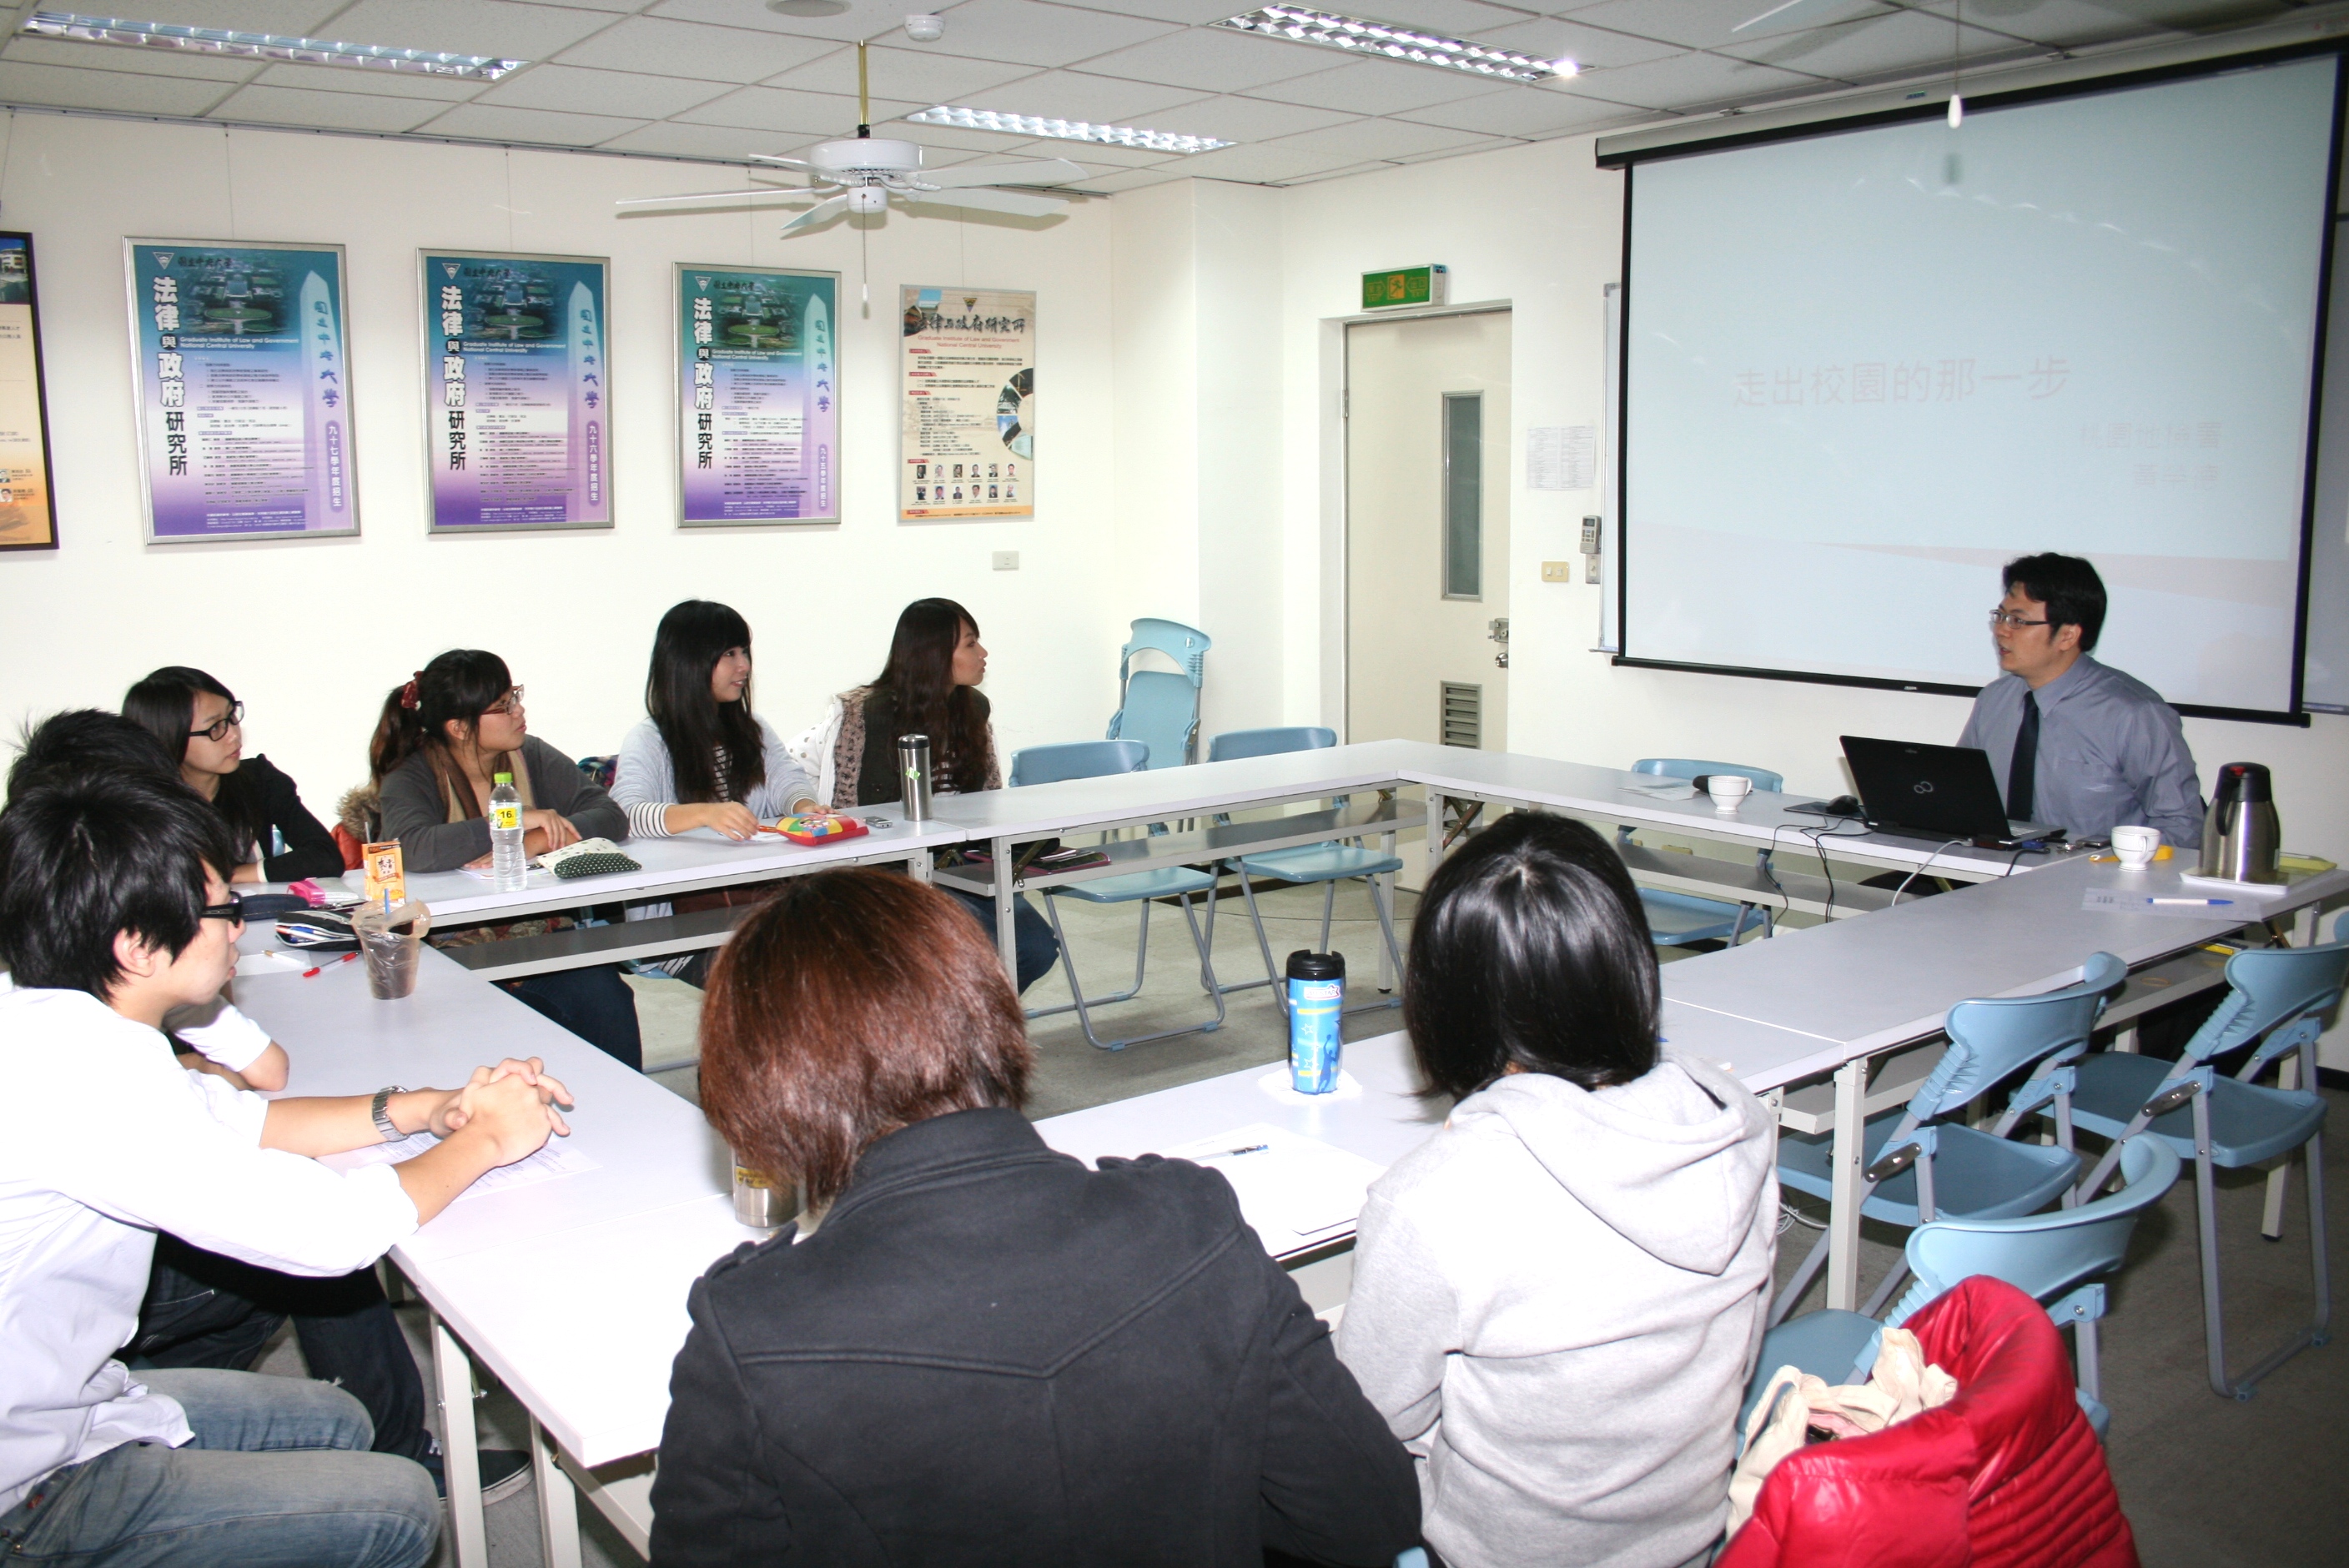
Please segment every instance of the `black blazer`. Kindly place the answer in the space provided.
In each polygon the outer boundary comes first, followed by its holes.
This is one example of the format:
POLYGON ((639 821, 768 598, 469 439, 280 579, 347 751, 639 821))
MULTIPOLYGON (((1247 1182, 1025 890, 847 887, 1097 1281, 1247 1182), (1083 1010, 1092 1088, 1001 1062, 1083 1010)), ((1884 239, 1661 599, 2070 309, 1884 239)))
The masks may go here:
MULTIPOLYGON (((243 758, 238 772, 251 775, 250 785, 259 796, 268 823, 276 828, 287 845, 286 853, 265 857, 262 865, 264 881, 291 882, 306 878, 339 878, 344 871, 342 851, 332 834, 301 801, 295 781, 262 755, 243 758)), ((265 841, 256 847, 266 851, 265 841)))
POLYGON ((1335 1356, 1328 1332, 1242 1219, 1229 1184, 1201 1166, 1156 1157, 1105 1161, 1098 1173, 1047 1148, 1017 1111, 988 1109, 928 1119, 874 1142, 817 1233, 794 1245, 794 1229, 719 1262, 691 1290, 692 1331, 677 1360, 653 1498, 652 1562, 660 1568, 780 1563, 945 1568, 970 1565, 1258 1568, 1268 1549, 1325 1563, 1382 1566, 1418 1540, 1419 1497, 1412 1461, 1335 1356))

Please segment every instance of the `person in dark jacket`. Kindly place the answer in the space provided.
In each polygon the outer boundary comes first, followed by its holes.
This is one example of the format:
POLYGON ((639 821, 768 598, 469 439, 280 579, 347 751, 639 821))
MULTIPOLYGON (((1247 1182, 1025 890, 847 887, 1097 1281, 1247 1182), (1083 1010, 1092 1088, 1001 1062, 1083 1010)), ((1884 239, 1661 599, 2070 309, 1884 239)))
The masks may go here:
POLYGON ((1103 1160, 1098 1171, 1047 1148, 1019 1111, 1032 1061, 1019 1003, 984 934, 935 889, 875 869, 793 878, 744 923, 714 967, 702 1019, 702 1108, 744 1164, 800 1188, 822 1225, 737 1250, 693 1285, 653 1492, 652 1562, 660 1568, 804 1561, 842 1568, 1043 1563, 1258 1568, 1269 1553, 1328 1563, 1383 1565, 1418 1541, 1418 1497, 1410 1460, 1333 1354, 1328 1332, 1247 1225, 1222 1176, 1181 1160, 1103 1160))
POLYGON ((304 806, 294 780, 262 756, 242 755, 243 707, 220 681, 198 668, 166 665, 150 673, 126 693, 121 714, 156 736, 185 782, 228 820, 240 858, 229 879, 235 883, 340 877, 345 867, 333 834, 304 806))

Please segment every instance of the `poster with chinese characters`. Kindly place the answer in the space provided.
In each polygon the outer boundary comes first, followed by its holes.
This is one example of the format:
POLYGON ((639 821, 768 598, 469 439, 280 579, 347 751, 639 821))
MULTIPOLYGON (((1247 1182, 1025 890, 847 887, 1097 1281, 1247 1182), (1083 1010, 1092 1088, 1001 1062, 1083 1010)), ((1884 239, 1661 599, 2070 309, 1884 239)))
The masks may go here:
POLYGON ((902 521, 1032 516, 1035 477, 1035 292, 908 286, 901 290, 903 347, 899 512, 902 521))
POLYGON ((432 495, 431 530, 437 532, 611 527, 609 412, 606 308, 608 262, 602 258, 500 253, 452 253, 421 252, 427 452, 432 495))
POLYGON ((151 542, 355 534, 359 529, 351 438, 351 391, 345 331, 344 253, 341 246, 139 239, 125 241, 143 477, 151 542))
POLYGON ((0 551, 56 549, 57 539, 53 503, 31 235, 22 232, 0 232, 0 551))
POLYGON ((839 521, 839 397, 835 337, 839 274, 761 268, 679 265, 676 267, 678 333, 680 521, 685 526, 839 521))

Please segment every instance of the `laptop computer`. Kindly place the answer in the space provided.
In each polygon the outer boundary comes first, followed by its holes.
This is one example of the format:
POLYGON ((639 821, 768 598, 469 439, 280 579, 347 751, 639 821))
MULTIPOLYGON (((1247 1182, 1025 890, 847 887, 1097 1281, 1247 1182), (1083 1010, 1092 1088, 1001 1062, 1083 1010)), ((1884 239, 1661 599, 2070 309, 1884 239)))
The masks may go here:
POLYGON ((2065 838, 2064 830, 2055 825, 2010 821, 1986 753, 1977 748, 1845 736, 1841 742, 1870 831, 1940 842, 1964 839, 1977 847, 2012 849, 2065 838))

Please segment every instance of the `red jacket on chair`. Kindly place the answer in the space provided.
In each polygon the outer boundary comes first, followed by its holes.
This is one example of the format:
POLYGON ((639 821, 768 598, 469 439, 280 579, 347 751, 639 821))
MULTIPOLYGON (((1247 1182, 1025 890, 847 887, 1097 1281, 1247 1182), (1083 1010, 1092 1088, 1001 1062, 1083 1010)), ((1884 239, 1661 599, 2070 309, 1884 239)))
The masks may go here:
POLYGON ((1750 1521, 1731 1542, 1715 1568, 2135 1568, 2139 1562, 2100 1446, 2075 1400, 2073 1375, 2058 1332, 2037 1302, 2003 1282, 1978 1275, 1968 1279, 1908 1320, 1928 1359, 1953 1375, 1960 1390, 1950 1403, 1869 1437, 1816 1443, 1786 1458, 1767 1477, 1750 1521))

